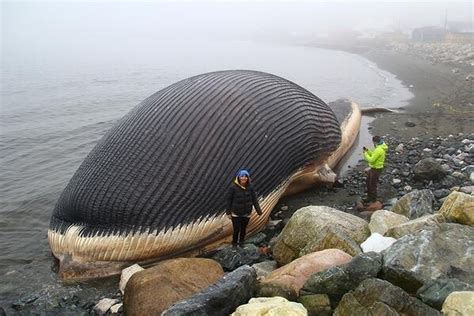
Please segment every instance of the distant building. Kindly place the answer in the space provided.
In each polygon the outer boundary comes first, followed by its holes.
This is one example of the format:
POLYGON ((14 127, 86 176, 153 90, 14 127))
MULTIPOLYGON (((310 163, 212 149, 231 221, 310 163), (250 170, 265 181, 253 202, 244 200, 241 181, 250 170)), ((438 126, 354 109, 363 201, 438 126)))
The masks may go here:
POLYGON ((443 42, 445 38, 447 32, 444 28, 438 27, 420 27, 422 28, 417 28, 413 30, 412 35, 412 39, 413 41, 424 42, 443 42))
POLYGON ((445 28, 434 26, 417 28, 412 31, 412 40, 418 42, 436 42, 455 43, 470 44, 474 44, 474 33, 472 27, 469 23, 455 22, 451 22, 447 24, 447 28, 445 28))

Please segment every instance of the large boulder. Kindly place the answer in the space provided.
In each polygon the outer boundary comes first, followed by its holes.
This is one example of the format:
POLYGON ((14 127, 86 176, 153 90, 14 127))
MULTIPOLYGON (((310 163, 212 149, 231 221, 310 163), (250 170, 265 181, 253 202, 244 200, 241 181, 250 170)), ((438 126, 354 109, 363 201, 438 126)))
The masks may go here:
POLYGON ((252 298, 247 304, 239 306, 231 316, 250 316, 248 315, 257 316, 280 315, 297 316, 304 316, 308 315, 307 311, 301 303, 291 302, 286 299, 282 297, 261 297, 259 298, 252 298))
POLYGON ((256 274, 254 269, 247 265, 245 265, 227 274, 217 282, 213 284, 204 290, 196 294, 173 305, 160 315, 164 316, 195 315, 228 315, 234 311, 239 306, 246 303, 254 296, 256 287, 256 274))
POLYGON ((259 261, 260 255, 256 246, 252 244, 245 244, 244 248, 236 247, 227 247, 222 249, 215 254, 212 258, 216 261, 222 266, 225 271, 232 271, 243 265, 251 265, 259 261))
POLYGON ((222 267, 214 260, 202 258, 178 258, 164 261, 153 267, 133 274, 127 283, 125 288, 124 303, 124 310, 127 315, 142 315, 159 314, 174 303, 190 296, 200 291, 221 278, 224 274, 222 267))
POLYGON ((384 210, 378 210, 372 214, 370 219, 369 228, 372 233, 378 233, 384 235, 386 231, 392 227, 410 221, 406 216, 400 215, 390 211, 384 210))
POLYGON ((353 215, 345 213, 329 207, 323 206, 310 206, 299 209, 295 212, 276 240, 272 250, 275 260, 281 265, 287 264, 295 259, 312 252, 327 249, 335 248, 340 249, 349 254, 354 255, 360 253, 361 249, 358 245, 364 241, 370 234, 367 222, 353 215))
POLYGON ((391 210, 392 212, 408 217, 409 219, 413 219, 418 218, 425 215, 431 214, 434 212, 432 207, 435 200, 434 196, 431 190, 427 189, 421 190, 415 190, 409 193, 408 193, 398 200, 391 210))
POLYGON ((417 291, 416 296, 424 302, 429 305, 439 310, 442 308, 443 304, 446 299, 452 292, 463 291, 474 291, 474 286, 458 280, 456 279, 439 279, 430 281, 423 286, 417 291))
POLYGON ((444 216, 438 213, 435 214, 423 216, 414 220, 411 220, 408 222, 391 227, 384 235, 388 237, 392 237, 398 239, 406 235, 414 234, 424 229, 431 227, 435 227, 442 223, 447 222, 444 216))
POLYGON ((300 296, 297 301, 304 306, 308 312, 308 316, 331 316, 332 312, 331 303, 329 297, 325 294, 314 294, 312 295, 300 296))
POLYGON ((415 179, 420 180, 433 180, 440 179, 444 177, 446 173, 441 164, 432 158, 426 158, 421 160, 415 165, 414 170, 414 175, 415 179))
POLYGON ((256 272, 257 278, 258 280, 262 279, 272 272, 273 271, 278 268, 277 262, 273 260, 269 261, 268 260, 266 261, 260 262, 252 265, 252 268, 254 268, 256 272))
POLYGON ((336 266, 311 275, 309 279, 305 283, 300 293, 301 295, 316 294, 327 294, 334 301, 339 301, 344 294, 356 288, 364 279, 376 277, 382 268, 382 255, 374 252, 369 253, 364 253, 356 256, 347 264, 340 266, 336 266))
POLYGON ((444 202, 439 211, 439 213, 448 219, 448 221, 451 221, 467 225, 474 226, 474 196, 460 192, 454 191, 447 198, 444 202))
POLYGON ((443 315, 450 316, 470 316, 474 315, 474 292, 470 291, 464 291, 460 292, 454 292, 449 295, 446 299, 443 305, 442 309, 443 315))
POLYGON ((437 315, 441 315, 438 311, 430 307, 419 300, 411 296, 400 288, 384 280, 376 279, 365 279, 355 290, 345 294, 336 309, 333 315, 338 316, 356 315, 360 316, 385 315, 418 315, 422 316, 437 315))
POLYGON ((383 252, 384 263, 383 264, 383 270, 384 278, 392 283, 401 287, 411 293, 415 293, 420 287, 432 279, 443 278, 455 278, 468 283, 474 283, 474 256, 466 254, 471 253, 474 248, 474 228, 470 226, 451 223, 443 223, 436 227, 432 227, 415 234, 404 236, 383 252))
POLYGON ((297 259, 290 263, 275 270, 262 280, 258 286, 258 296, 268 297, 266 296, 281 296, 293 300, 297 298, 300 290, 308 278, 313 274, 331 267, 348 263, 353 257, 338 249, 327 249, 325 250, 309 254, 297 259))

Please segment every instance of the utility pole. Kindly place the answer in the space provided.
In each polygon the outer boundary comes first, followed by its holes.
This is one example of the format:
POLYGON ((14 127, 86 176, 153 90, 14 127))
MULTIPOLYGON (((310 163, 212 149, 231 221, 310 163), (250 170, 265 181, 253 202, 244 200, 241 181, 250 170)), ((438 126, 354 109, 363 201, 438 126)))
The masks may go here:
POLYGON ((446 32, 447 29, 447 23, 448 15, 448 11, 449 10, 445 9, 445 15, 444 28, 446 32))

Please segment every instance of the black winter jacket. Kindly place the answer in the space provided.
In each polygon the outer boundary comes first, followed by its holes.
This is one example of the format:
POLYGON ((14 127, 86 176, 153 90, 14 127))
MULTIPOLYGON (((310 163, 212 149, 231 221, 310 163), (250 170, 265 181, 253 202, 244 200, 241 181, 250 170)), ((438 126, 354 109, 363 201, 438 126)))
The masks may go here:
POLYGON ((234 182, 231 186, 228 193, 227 202, 228 203, 227 210, 227 215, 232 213, 238 216, 250 216, 252 209, 253 205, 260 216, 262 213, 261 209, 258 203, 257 197, 252 184, 245 188, 245 189, 240 186, 234 182))

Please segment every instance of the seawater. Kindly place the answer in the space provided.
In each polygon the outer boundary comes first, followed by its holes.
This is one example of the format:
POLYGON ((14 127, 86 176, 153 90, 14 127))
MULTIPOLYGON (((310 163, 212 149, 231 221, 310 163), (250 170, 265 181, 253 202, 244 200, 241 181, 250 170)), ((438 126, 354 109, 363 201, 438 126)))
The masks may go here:
MULTIPOLYGON (((138 46, 132 53, 107 56, 93 56, 56 58, 38 55, 28 59, 15 59, 15 55, 2 58, 0 166, 0 246, 0 304, 7 304, 26 294, 37 294, 42 301, 81 291, 90 291, 92 296, 100 292, 102 287, 114 287, 115 283, 97 283, 65 286, 57 277, 47 241, 47 230, 52 210, 62 190, 87 154, 112 125, 142 100, 157 91, 179 80, 205 72, 233 69, 247 69, 268 72, 288 79, 305 88, 327 102, 342 98, 354 100, 363 106, 403 107, 412 96, 395 76, 378 68, 371 62, 357 55, 344 52, 309 47, 240 41, 201 42, 176 40, 154 43, 153 49, 138 46)), ((365 128, 362 132, 367 137, 368 133, 365 128)))

